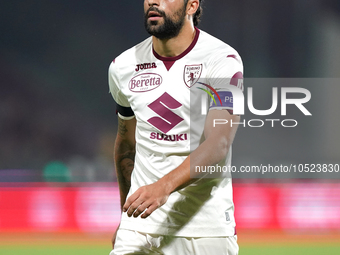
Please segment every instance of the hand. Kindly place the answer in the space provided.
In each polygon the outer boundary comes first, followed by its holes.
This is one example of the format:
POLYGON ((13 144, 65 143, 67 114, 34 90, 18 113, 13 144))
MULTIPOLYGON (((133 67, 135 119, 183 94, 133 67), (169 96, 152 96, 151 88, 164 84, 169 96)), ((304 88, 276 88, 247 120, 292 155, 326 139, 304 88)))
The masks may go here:
POLYGON ((163 185, 156 181, 155 183, 141 187, 127 199, 123 207, 123 212, 127 212, 127 214, 130 218, 132 216, 137 217, 141 214, 141 218, 146 218, 154 211, 163 205, 167 200, 170 193, 166 191, 166 185, 163 185))

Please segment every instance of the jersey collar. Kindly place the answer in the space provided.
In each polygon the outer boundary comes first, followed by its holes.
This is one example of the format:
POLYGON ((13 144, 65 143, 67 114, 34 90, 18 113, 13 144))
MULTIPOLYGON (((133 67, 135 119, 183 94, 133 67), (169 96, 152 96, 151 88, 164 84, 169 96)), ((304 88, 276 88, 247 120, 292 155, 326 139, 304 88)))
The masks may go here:
POLYGON ((153 47, 152 48, 154 56, 158 59, 162 61, 165 65, 168 71, 169 71, 172 66, 176 61, 180 59, 186 55, 193 49, 197 42, 199 37, 200 31, 199 29, 195 27, 196 34, 195 35, 194 39, 187 49, 180 54, 180 55, 173 57, 165 57, 161 56, 155 51, 153 47))

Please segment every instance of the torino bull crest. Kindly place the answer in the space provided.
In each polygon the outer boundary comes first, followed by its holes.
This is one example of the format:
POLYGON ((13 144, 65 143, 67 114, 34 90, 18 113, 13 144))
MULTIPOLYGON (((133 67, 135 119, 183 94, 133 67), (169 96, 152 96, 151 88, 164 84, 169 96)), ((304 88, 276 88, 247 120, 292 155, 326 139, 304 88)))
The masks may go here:
POLYGON ((202 69, 202 64, 197 64, 199 65, 185 65, 183 77, 185 83, 189 88, 193 86, 199 79, 201 77, 202 69))

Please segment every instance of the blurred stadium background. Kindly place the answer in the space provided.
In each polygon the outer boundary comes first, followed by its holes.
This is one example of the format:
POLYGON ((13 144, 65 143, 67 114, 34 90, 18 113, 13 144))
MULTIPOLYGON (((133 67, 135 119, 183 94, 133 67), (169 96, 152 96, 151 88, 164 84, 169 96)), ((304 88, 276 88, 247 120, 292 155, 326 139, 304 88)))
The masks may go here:
MULTIPOLYGON (((120 53, 148 36, 143 27, 142 1, 33 1, 14 1, 0 2, 0 254, 107 254, 110 250, 110 238, 119 221, 118 193, 112 157, 116 128, 115 105, 108 91, 107 69, 111 61, 120 53)), ((340 78, 340 2, 336 0, 279 0, 275 1, 229 0, 205 0, 204 15, 200 28, 225 41, 237 49, 243 58, 246 77, 340 78)), ((340 179, 305 179, 292 175, 284 179, 236 178, 234 192, 239 241, 242 254, 340 254, 340 179)), ((340 163, 339 87, 320 85, 324 87, 321 94, 313 94, 313 108, 317 114, 312 123, 306 122, 298 132, 288 132, 278 128, 269 130, 244 128, 239 129, 234 148, 234 164, 239 165, 254 165, 262 163, 279 164, 283 162, 308 163, 340 163)))

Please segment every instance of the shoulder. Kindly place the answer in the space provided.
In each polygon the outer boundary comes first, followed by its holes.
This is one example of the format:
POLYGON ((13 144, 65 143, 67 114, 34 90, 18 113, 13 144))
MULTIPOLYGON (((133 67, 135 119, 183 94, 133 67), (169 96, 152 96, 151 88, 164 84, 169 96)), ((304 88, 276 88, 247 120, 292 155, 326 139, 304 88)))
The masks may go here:
MULTIPOLYGON (((199 48, 200 48, 202 56, 205 56, 205 61, 207 70, 206 77, 211 84, 215 87, 220 86, 220 83, 225 83, 226 79, 237 79, 237 83, 243 76, 243 65, 242 60, 238 52, 232 47, 226 43, 221 40, 214 37, 203 31, 200 32, 201 40, 199 48)), ((235 80, 230 80, 233 82, 235 80)))
POLYGON ((124 69, 124 67, 129 66, 135 63, 138 59, 142 57, 141 55, 145 53, 150 49, 152 49, 152 40, 151 36, 140 43, 126 50, 116 57, 111 63, 109 69, 110 73, 112 71, 116 71, 120 69, 124 69))
POLYGON ((242 65, 242 60, 240 55, 233 47, 219 39, 211 35, 204 31, 200 30, 200 43, 203 51, 204 51, 204 49, 209 56, 209 62, 212 63, 219 61, 222 59, 228 59, 232 62, 237 62, 242 65))

